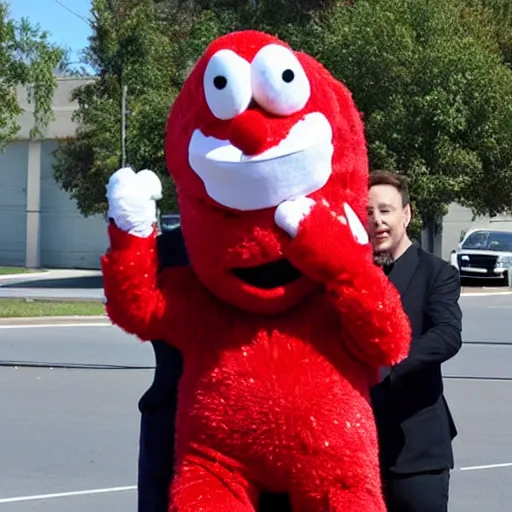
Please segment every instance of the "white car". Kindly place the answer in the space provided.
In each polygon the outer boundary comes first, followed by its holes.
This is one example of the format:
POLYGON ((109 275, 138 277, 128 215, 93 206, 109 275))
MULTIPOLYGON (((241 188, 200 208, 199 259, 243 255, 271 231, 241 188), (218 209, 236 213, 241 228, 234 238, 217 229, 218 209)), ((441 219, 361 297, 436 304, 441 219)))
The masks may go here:
POLYGON ((512 232, 492 228, 474 228, 465 233, 456 251, 452 251, 450 263, 458 269, 461 279, 478 279, 495 280, 501 284, 508 284, 508 269, 512 267, 512 232))

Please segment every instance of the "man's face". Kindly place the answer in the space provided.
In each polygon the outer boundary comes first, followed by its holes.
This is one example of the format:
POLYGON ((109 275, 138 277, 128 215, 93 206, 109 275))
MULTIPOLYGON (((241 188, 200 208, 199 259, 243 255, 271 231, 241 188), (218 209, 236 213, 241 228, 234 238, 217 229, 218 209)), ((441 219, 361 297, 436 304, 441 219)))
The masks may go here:
POLYGON ((394 187, 390 185, 375 185, 369 190, 368 211, 368 226, 367 228, 375 253, 393 253, 398 246, 404 239, 407 227, 410 221, 410 205, 403 206, 400 192, 394 187))

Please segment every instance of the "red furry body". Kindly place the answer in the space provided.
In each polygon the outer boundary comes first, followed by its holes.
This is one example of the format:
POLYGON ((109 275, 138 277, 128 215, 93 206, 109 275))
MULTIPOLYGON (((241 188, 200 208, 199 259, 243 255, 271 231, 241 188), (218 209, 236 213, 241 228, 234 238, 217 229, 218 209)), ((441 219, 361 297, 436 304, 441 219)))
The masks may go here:
POLYGON ((371 247, 357 243, 349 226, 335 215, 347 201, 362 219, 366 200, 367 163, 362 124, 347 91, 310 57, 300 57, 312 83, 312 99, 296 117, 275 118, 256 108, 248 125, 243 119, 248 110, 229 122, 211 120, 197 94, 207 61, 215 51, 227 45, 249 60, 262 45, 277 41, 265 35, 250 33, 243 39, 233 34, 213 44, 193 72, 171 112, 166 142, 169 167, 177 182, 183 231, 192 267, 169 269, 157 276, 156 237, 138 238, 110 226, 111 249, 103 259, 104 282, 108 313, 113 322, 144 340, 164 339, 184 352, 184 373, 181 381, 177 422, 177 473, 172 487, 170 511, 251 512, 261 489, 290 493, 294 511, 385 512, 381 495, 376 432, 369 400, 369 390, 379 366, 395 364, 407 355, 411 331, 397 292, 371 260, 371 247), (276 226, 273 207, 243 212, 214 202, 190 167, 186 151, 191 134, 197 127, 239 147, 251 140, 246 152, 260 152, 275 145, 307 111, 327 110, 334 132, 333 172, 326 186, 308 195, 317 202, 293 238, 276 226), (301 275, 279 286, 261 288, 237 278, 235 272, 283 260, 301 275), (250 137, 259 117, 266 119, 250 137))

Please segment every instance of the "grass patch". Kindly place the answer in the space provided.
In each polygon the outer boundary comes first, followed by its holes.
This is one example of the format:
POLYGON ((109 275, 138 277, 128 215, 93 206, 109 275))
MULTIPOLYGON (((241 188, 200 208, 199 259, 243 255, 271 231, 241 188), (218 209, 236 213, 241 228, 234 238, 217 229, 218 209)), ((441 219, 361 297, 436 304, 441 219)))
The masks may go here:
POLYGON ((15 267, 0 267, 0 276, 9 276, 15 274, 32 274, 36 273, 37 274, 41 272, 46 272, 46 269, 42 268, 35 268, 15 267))
POLYGON ((20 274, 29 272, 29 270, 25 268, 21 267, 10 267, 0 266, 0 275, 20 274))
POLYGON ((0 318, 29 317, 60 316, 93 316, 105 314, 105 308, 102 302, 84 301, 53 301, 22 299, 0 299, 0 318))
POLYGON ((30 269, 23 267, 0 266, 0 275, 8 275, 34 273, 38 273, 45 272, 48 270, 44 269, 30 269))

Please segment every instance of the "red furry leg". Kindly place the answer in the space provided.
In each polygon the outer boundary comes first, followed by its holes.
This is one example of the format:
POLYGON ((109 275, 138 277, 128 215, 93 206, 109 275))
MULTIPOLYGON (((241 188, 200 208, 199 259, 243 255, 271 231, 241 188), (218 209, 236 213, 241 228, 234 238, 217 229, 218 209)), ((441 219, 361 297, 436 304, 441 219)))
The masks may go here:
POLYGON ((183 461, 174 479, 171 490, 171 501, 168 512, 255 512, 255 505, 257 498, 257 494, 255 490, 242 476, 231 469, 220 464, 208 460, 183 461))
POLYGON ((316 490, 311 492, 305 492, 297 491, 291 495, 293 512, 386 512, 386 507, 381 493, 367 487, 361 488, 354 487, 348 488, 344 485, 335 483, 332 487, 323 491, 316 490))
POLYGON ((382 491, 382 486, 378 464, 368 459, 364 453, 359 452, 345 459, 317 454, 316 458, 304 462, 294 473, 294 478, 291 487, 292 512, 387 512, 382 491))

